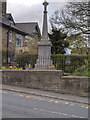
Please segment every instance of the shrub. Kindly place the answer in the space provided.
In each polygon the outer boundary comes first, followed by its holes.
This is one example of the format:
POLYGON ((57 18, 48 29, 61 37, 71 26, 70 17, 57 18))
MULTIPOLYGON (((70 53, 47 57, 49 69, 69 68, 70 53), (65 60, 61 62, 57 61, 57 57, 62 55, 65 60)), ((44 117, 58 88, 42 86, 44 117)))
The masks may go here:
MULTIPOLYGON (((56 68, 58 70, 62 70, 67 73, 75 73, 73 72, 82 66, 84 66, 86 64, 85 59, 87 59, 87 56, 77 55, 66 55, 56 54, 52 54, 51 57, 53 64, 56 68)), ((30 64, 31 64, 32 68, 36 67, 35 66, 38 55, 37 54, 23 53, 16 56, 16 62, 18 65, 18 67, 22 67, 25 68, 25 63, 30 64)))
POLYGON ((52 55, 52 59, 53 63, 56 67, 56 69, 60 69, 64 71, 65 72, 72 73, 79 67, 80 67, 85 64, 85 59, 87 59, 87 56, 77 55, 62 55, 58 54, 56 55, 52 55))
POLYGON ((23 67, 24 70, 25 66, 26 62, 27 64, 31 64, 32 68, 36 67, 35 66, 36 61, 37 57, 37 54, 31 54, 27 53, 23 53, 16 56, 16 62, 18 67, 23 67))
POLYGON ((73 75, 78 76, 86 76, 90 77, 90 73, 89 64, 90 64, 88 60, 85 60, 85 65, 80 66, 82 67, 77 68, 73 74, 73 75))

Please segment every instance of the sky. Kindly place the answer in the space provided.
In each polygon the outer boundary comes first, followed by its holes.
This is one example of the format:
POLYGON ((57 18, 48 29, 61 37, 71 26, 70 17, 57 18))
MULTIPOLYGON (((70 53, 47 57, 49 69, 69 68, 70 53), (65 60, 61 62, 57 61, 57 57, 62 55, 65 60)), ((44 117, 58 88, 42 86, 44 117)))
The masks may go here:
MULTIPOLYGON (((41 32, 42 31, 43 15, 43 7, 42 2, 43 4, 44 0, 7 0, 7 11, 8 13, 12 13, 13 19, 14 17, 15 22, 38 22, 41 32)), ((66 2, 65 0, 48 0, 49 3, 48 8, 48 27, 50 28, 49 18, 50 18, 54 11, 63 9, 64 6, 66 2)))

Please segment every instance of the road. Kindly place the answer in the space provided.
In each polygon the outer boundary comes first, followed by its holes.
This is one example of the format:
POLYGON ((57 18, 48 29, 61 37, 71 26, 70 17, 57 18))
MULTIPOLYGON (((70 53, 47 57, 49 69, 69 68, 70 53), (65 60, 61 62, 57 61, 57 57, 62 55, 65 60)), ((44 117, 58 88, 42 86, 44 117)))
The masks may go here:
POLYGON ((2 94, 2 114, 3 118, 88 118, 88 110, 89 108, 87 104, 83 104, 79 103, 61 100, 49 98, 36 96, 28 94, 24 94, 16 92, 6 91, 0 91, 0 94, 2 94))

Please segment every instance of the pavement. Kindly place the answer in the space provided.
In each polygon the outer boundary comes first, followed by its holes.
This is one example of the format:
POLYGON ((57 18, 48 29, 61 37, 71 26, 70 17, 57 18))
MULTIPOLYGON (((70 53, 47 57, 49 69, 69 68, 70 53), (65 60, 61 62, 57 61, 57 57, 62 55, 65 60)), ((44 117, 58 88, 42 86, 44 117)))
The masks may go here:
POLYGON ((81 103, 85 104, 90 104, 90 103, 88 103, 88 97, 82 97, 68 94, 62 94, 49 91, 43 91, 39 89, 34 89, 21 87, 8 85, 3 84, 5 85, 0 85, 1 87, 0 88, 3 90, 11 91, 16 92, 29 94, 38 96, 52 98, 56 99, 69 101, 74 102, 81 103))

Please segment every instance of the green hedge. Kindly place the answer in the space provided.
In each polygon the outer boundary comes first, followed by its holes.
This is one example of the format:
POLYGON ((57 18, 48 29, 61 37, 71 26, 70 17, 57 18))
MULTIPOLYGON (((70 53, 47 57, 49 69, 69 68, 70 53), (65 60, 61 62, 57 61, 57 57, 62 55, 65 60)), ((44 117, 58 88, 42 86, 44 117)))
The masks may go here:
MULTIPOLYGON (((72 73, 78 68, 83 65, 85 65, 85 59, 89 59, 88 58, 87 56, 77 55, 67 55, 55 54, 57 55, 52 55, 51 57, 52 61, 55 66, 57 70, 62 70, 67 73, 72 73)), ((38 55, 36 54, 23 53, 16 56, 16 63, 17 63, 19 67, 23 67, 24 69, 25 63, 30 64, 31 64, 34 69, 38 55)))
POLYGON ((76 69, 72 75, 77 76, 86 76, 90 77, 90 56, 88 56, 88 59, 85 59, 85 64, 80 67, 76 69))
POLYGON ((56 66, 56 69, 61 69, 65 72, 68 73, 72 73, 79 67, 83 65, 85 65, 85 59, 89 59, 88 58, 87 56, 77 55, 63 55, 57 54, 59 55, 52 55, 53 64, 56 66))
POLYGON ((35 66, 35 65, 37 58, 37 54, 31 54, 27 53, 23 53, 16 56, 16 61, 17 67, 21 67, 25 68, 25 64, 28 63, 26 64, 31 64, 33 69, 35 66))

